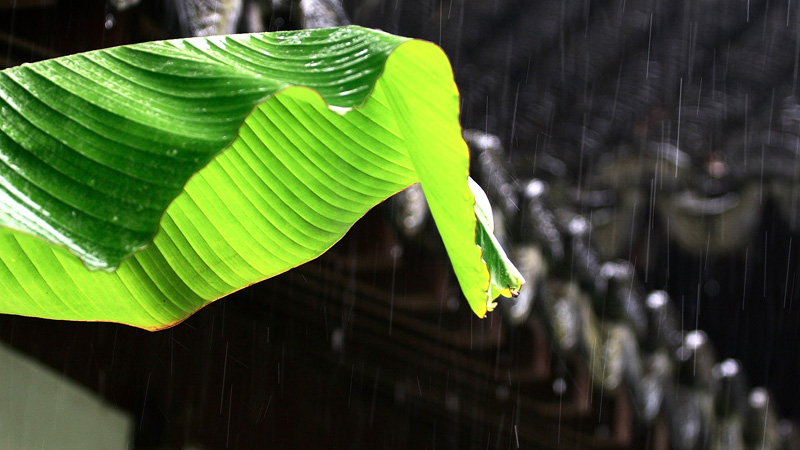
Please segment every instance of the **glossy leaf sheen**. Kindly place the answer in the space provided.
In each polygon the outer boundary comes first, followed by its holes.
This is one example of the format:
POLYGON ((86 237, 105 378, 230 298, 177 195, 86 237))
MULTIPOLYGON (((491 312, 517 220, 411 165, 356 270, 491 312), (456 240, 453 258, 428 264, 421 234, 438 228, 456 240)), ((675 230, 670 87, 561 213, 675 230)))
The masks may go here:
MULTIPOLYGON (((0 72, 0 226, 0 272, 0 312, 60 319, 116 321, 154 330, 176 323, 214 299, 313 259, 334 244, 368 209, 398 191, 420 180, 464 293, 477 315, 483 316, 494 292, 476 240, 474 200, 467 183, 469 157, 458 124, 458 95, 446 57, 436 46, 357 27, 180 40, 119 47, 26 65, 0 72), (106 271, 86 271, 85 265, 106 271)), ((493 244, 479 236, 481 245, 493 244)))

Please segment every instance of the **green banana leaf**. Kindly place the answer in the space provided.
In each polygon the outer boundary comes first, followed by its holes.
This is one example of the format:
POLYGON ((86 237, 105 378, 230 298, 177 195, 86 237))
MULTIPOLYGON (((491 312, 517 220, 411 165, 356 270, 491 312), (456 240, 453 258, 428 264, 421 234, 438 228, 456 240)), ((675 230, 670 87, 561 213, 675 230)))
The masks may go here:
POLYGON ((118 322, 154 330, 176 324, 213 300, 311 260, 327 250, 370 208, 413 183, 420 181, 464 294, 475 313, 482 318, 498 294, 512 295, 524 281, 491 235, 491 211, 477 206, 468 182, 469 156, 459 125, 459 98, 448 59, 436 45, 357 27, 184 39, 123 46, 24 65, 0 73, 0 312, 57 319, 118 322))

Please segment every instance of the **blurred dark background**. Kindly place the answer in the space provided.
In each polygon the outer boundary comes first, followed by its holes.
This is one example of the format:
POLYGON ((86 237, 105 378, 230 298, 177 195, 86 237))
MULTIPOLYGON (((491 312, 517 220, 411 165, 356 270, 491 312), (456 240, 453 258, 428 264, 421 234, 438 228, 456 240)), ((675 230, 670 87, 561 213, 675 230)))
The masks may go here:
POLYGON ((440 43, 450 57, 462 96, 462 122, 474 155, 473 170, 496 204, 502 237, 530 281, 523 295, 481 321, 472 315, 452 279, 448 262, 413 190, 369 214, 323 259, 215 302, 172 330, 151 333, 113 324, 51 322, 21 317, 0 317, 0 339, 134 414, 134 448, 738 448, 798 448, 800 316, 797 292, 800 122, 797 77, 800 54, 799 5, 784 1, 478 0, 118 1, 0 0, 0 48, 4 67, 113 45, 185 36, 353 23, 440 43))

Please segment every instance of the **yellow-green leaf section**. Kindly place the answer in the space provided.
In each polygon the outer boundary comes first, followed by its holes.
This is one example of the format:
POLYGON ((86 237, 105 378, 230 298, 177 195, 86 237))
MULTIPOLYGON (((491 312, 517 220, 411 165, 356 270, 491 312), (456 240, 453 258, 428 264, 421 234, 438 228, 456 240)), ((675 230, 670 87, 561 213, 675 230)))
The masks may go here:
POLYGON ((467 184, 469 156, 460 132, 458 94, 447 58, 437 46, 356 27, 160 42, 72 56, 3 71, 0 84, 0 225, 0 312, 59 319, 120 322, 152 330, 180 322, 206 304, 243 287, 285 271, 318 256, 332 246, 371 207, 418 180, 422 184, 460 284, 473 310, 482 318, 495 293, 476 236, 474 198, 467 184), (85 265, 96 267, 117 270, 89 271, 85 265))

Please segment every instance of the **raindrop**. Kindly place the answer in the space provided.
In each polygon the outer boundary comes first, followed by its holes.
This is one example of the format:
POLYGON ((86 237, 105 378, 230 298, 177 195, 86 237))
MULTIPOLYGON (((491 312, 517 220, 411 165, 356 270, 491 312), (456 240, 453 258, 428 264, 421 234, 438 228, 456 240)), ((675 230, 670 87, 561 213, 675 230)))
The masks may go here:
POLYGON ((647 306, 653 309, 657 309, 663 307, 668 301, 668 297, 666 292, 662 291, 655 291, 648 295, 646 300, 647 306))
POLYGON ((105 29, 109 30, 115 26, 115 19, 114 15, 109 13, 105 16, 105 20, 104 25, 105 29))
POLYGON ((525 191, 525 195, 530 198, 537 198, 545 194, 547 190, 547 186, 540 180, 533 180, 526 186, 525 191))
POLYGON ((587 220, 580 216, 578 216, 569 221, 568 226, 570 233, 576 235, 583 235, 589 231, 589 224, 587 220))
POLYGON ((751 392, 749 396, 749 402, 752 408, 765 408, 769 402, 767 391, 762 388, 754 388, 751 392))
POLYGON ((692 331, 687 334, 685 340, 685 344, 689 349, 693 350, 698 348, 706 343, 707 339, 706 335, 701 331, 692 331))
POLYGON ((552 388, 554 393, 559 396, 563 396, 566 392, 567 388, 567 384, 563 378, 556 378, 558 379, 554 380, 552 388))
POLYGON ((727 359, 722 363, 715 368, 714 373, 718 378, 725 377, 731 377, 740 372, 741 370, 739 363, 736 361, 731 359, 727 359))

